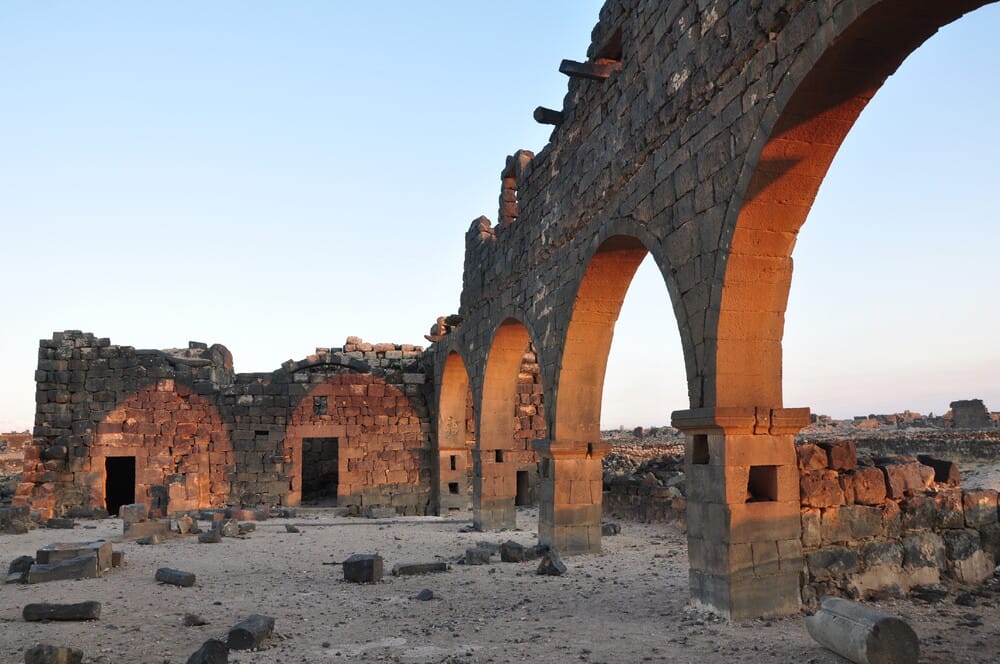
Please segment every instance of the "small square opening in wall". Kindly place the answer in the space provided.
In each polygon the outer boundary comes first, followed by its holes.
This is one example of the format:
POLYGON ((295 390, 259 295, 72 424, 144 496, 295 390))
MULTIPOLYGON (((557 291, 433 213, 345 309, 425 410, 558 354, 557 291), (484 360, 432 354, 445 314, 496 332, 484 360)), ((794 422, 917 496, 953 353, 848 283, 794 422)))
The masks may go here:
POLYGON ((459 495, 459 486, 458 482, 449 482, 448 485, 448 490, 449 494, 455 495, 459 495))
POLYGON ((692 436, 692 463, 699 465, 708 464, 710 460, 710 455, 709 451, 708 438, 708 434, 697 434, 692 436))
POLYGON ((317 396, 313 398, 313 415, 323 415, 327 414, 328 408, 328 396, 317 396))
POLYGON ((504 452, 505 451, 497 449, 499 450, 495 450, 495 462, 498 463, 503 463, 504 461, 504 452))
POLYGON ((777 501, 778 497, 777 494, 778 480, 777 476, 778 466, 751 466, 749 472, 746 502, 760 502, 777 501))
POLYGON ((457 455, 450 455, 450 470, 454 471, 457 470, 457 455))
POLYGON ((258 438, 267 438, 269 435, 269 431, 267 430, 255 430, 255 437, 258 438))

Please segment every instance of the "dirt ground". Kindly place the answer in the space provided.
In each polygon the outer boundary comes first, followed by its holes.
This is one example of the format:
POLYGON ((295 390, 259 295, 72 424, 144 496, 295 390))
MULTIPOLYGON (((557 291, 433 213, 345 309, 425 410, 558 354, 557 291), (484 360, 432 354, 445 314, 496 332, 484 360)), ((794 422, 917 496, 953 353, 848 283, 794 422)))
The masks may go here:
MULTIPOLYGON (((688 603, 685 535, 675 525, 622 523, 622 535, 604 538, 604 553, 567 558, 568 573, 561 577, 537 576, 535 562, 469 566, 453 564, 447 573, 396 578, 387 573, 396 562, 456 561, 476 541, 535 543, 537 510, 519 507, 517 531, 497 533, 469 532, 469 518, 399 518, 389 522, 336 516, 328 509, 303 509, 297 518, 264 520, 246 539, 226 538, 220 544, 199 544, 194 536, 172 538, 159 545, 115 544, 126 556, 126 566, 98 579, 0 586, 0 662, 22 662, 24 649, 39 642, 82 648, 86 662, 182 663, 208 638, 225 638, 229 627, 254 612, 275 617, 275 635, 266 650, 230 653, 230 662, 660 662, 729 662, 738 657, 755 662, 843 662, 809 638, 802 617, 732 623, 693 610, 688 603), (33 602, 74 602, 99 600, 103 607, 100 621, 81 623, 27 623, 20 618, 24 605, 33 602), (338 562, 355 553, 378 553, 385 558, 386 576, 378 585, 344 583, 338 562), (153 581, 158 567, 171 567, 196 573, 197 585, 185 589, 153 581), (198 614, 208 625, 184 626, 185 613, 198 614), (425 587, 435 594, 430 601, 417 601, 414 596, 425 587), (285 523, 296 523, 301 533, 286 533, 285 523)), ((910 620, 920 638, 924 662, 996 662, 1000 648, 1000 584, 995 579, 976 595, 953 591, 940 602, 889 600, 879 608, 910 620)), ((49 543, 118 538, 121 520, 80 521, 74 530, 34 530, 22 536, 0 535, 0 561, 8 561, 49 543)))

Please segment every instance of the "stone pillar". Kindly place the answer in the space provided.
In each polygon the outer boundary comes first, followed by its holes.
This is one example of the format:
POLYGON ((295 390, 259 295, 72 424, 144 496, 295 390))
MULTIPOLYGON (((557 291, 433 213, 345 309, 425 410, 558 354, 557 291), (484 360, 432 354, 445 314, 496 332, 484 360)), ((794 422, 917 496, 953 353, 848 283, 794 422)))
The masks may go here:
POLYGON ((505 449, 473 449, 473 525, 476 530, 483 531, 516 528, 515 498, 516 494, 516 466, 511 459, 507 458, 511 453, 505 449))
POLYGON ((467 466, 468 454, 467 448, 446 448, 438 448, 438 457, 435 469, 436 507, 438 515, 446 515, 452 510, 466 510, 468 506, 468 470, 467 466))
POLYGON ((603 479, 602 458, 611 449, 609 444, 601 442, 556 441, 541 439, 534 441, 534 448, 540 457, 541 473, 539 523, 539 542, 549 546, 562 555, 568 555, 601 552, 601 530, 603 479))
POLYGON ((800 610, 800 577, 803 565, 801 535, 799 485, 793 435, 809 423, 809 408, 719 407, 673 412, 672 425, 687 434, 685 457, 690 588, 693 601, 732 620, 795 614, 800 610))

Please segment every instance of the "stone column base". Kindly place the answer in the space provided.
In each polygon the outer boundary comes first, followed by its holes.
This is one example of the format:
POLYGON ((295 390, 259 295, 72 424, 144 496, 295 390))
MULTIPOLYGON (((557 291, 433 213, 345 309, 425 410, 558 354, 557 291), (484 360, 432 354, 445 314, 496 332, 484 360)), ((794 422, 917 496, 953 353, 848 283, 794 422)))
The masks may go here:
POLYGON ((556 441, 540 439, 534 441, 534 448, 540 457, 541 471, 539 525, 539 541, 563 555, 568 555, 600 552, 603 485, 602 459, 611 446, 601 442, 556 441))

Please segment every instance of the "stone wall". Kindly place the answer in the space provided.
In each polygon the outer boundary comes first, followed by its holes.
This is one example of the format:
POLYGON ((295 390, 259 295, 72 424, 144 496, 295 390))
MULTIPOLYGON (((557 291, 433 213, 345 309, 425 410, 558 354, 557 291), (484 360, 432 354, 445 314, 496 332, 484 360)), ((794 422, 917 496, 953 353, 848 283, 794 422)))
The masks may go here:
POLYGON ((994 424, 992 416, 981 399, 974 399, 970 400, 961 400, 950 403, 952 414, 952 426, 956 428, 972 428, 976 429, 981 428, 992 427, 994 424))
POLYGON ((24 463, 25 448, 30 446, 32 438, 29 432, 15 433, 0 433, 0 505, 9 504, 12 498, 17 485, 20 481, 24 463))
POLYGON ((802 545, 805 575, 803 602, 809 608, 825 593, 859 597, 882 593, 903 594, 914 588, 936 584, 948 579, 976 584, 991 576, 1000 555, 1000 530, 997 491, 960 489, 958 470, 949 462, 925 458, 926 464, 911 456, 860 460, 852 440, 820 444, 804 443, 796 446, 800 476, 802 545))
POLYGON ((430 507, 430 450, 433 435, 427 403, 429 386, 421 363, 421 347, 391 344, 369 344, 351 336, 343 348, 318 349, 316 354, 267 374, 236 374, 226 347, 192 342, 187 349, 139 350, 77 331, 66 331, 40 343, 36 393, 34 444, 26 449, 24 473, 13 502, 27 505, 45 515, 100 513, 104 510, 110 458, 135 458, 135 500, 147 502, 156 511, 172 513, 222 505, 296 505, 302 498, 302 439, 326 440, 338 448, 330 457, 338 464, 336 503, 355 511, 371 506, 393 507, 397 513, 424 514, 430 507))

